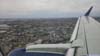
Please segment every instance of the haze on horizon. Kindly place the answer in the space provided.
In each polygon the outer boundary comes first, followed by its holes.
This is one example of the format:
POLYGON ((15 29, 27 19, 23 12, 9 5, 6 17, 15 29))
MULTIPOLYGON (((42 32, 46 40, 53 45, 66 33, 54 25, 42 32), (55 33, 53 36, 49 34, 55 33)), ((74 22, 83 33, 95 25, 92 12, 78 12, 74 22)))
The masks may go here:
POLYGON ((94 8, 91 14, 91 16, 100 16, 100 5, 99 7, 100 3, 100 0, 73 0, 75 1, 71 0, 0 0, 0 18, 43 18, 58 17, 77 17, 83 15, 84 15, 84 13, 88 10, 90 6, 94 6, 94 8))

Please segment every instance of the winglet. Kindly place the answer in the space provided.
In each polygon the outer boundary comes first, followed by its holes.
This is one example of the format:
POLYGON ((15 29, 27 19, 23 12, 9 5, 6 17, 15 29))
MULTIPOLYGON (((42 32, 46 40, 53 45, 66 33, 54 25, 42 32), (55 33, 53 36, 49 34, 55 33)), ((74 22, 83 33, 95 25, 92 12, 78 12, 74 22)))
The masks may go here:
POLYGON ((89 10, 86 12, 84 16, 89 16, 90 13, 93 7, 92 5, 89 10))

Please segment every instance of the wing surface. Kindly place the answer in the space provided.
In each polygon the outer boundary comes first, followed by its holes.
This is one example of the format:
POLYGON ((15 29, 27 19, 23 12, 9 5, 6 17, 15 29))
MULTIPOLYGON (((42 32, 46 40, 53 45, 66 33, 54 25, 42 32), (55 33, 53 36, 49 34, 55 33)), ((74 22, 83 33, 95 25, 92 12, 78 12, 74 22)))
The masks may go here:
POLYGON ((83 48, 78 48, 76 52, 77 52, 76 56, 87 55, 100 55, 100 23, 93 18, 88 16, 87 18, 87 16, 83 16, 82 18, 81 16, 79 28, 77 36, 77 39, 81 39, 84 43, 83 48), (87 20, 88 18, 89 22, 87 20))

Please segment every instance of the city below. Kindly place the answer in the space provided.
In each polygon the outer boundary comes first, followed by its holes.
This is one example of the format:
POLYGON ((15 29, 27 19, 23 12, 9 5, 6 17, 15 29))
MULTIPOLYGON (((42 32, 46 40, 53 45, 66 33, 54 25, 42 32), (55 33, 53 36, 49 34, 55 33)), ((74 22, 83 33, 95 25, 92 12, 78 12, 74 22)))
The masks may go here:
MULTIPOLYGON (((54 44, 60 43, 64 43, 69 42, 69 40, 74 29, 77 19, 78 18, 60 18, 58 19, 18 19, 14 20, 2 19, 0 21, 0 48, 4 54, 5 55, 6 55, 11 51, 17 48, 25 48, 27 43, 28 45, 29 43, 32 44, 51 44, 56 43, 54 44), (2 28, 3 27, 5 28, 2 28)), ((94 18, 100 22, 100 18, 98 17, 94 18)))

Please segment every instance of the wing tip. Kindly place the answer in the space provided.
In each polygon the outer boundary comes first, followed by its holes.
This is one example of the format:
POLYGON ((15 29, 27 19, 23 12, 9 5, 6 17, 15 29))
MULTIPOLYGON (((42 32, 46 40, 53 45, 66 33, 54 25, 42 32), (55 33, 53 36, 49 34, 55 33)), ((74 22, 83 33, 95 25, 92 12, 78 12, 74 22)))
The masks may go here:
POLYGON ((89 10, 86 12, 84 16, 89 16, 91 11, 92 11, 93 7, 92 5, 89 10))

